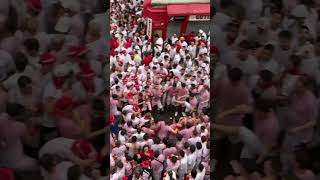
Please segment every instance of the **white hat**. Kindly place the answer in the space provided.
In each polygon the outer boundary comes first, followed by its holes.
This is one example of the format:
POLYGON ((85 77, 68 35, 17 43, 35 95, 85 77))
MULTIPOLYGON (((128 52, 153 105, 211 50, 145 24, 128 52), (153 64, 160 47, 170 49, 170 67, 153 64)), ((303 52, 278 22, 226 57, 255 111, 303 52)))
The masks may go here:
POLYGON ((58 77, 62 77, 68 75, 70 71, 70 67, 69 69, 68 65, 64 64, 60 64, 56 66, 55 67, 53 71, 54 76, 58 77))
POLYGON ((125 85, 130 86, 134 85, 133 84, 132 82, 129 82, 125 85))
POLYGON ((66 33, 70 30, 71 24, 71 19, 68 17, 62 16, 58 21, 55 27, 55 30, 62 33, 66 33))
POLYGON ((130 66, 131 65, 135 65, 135 62, 131 60, 132 61, 129 61, 130 66))
POLYGON ((140 47, 139 46, 135 46, 135 48, 136 50, 140 50, 140 47))
POLYGON ((206 63, 202 63, 201 66, 202 67, 204 68, 208 66, 207 65, 206 63))
POLYGON ((70 9, 71 11, 78 12, 80 11, 80 5, 78 1, 76 0, 60 0, 62 6, 66 9, 70 9))
POLYGON ((297 5, 296 7, 292 9, 290 14, 295 17, 304 18, 306 18, 308 15, 309 14, 307 9, 304 5, 300 4, 302 5, 297 5))
POLYGON ((205 32, 201 29, 199 31, 199 33, 203 34, 201 33, 205 32))

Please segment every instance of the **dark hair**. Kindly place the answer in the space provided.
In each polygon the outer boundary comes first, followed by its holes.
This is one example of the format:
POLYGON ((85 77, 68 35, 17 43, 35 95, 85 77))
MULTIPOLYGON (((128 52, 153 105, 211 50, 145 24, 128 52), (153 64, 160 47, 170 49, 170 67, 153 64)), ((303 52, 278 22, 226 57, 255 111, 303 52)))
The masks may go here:
POLYGON ((79 165, 75 165, 68 168, 67 176, 68 180, 79 180, 79 179, 81 175, 81 170, 79 165))
POLYGON ((27 50, 29 51, 33 50, 38 51, 40 46, 39 43, 39 41, 35 38, 28 38, 30 39, 26 39, 24 42, 24 45, 27 50))
POLYGON ((144 134, 143 138, 144 140, 148 140, 149 138, 148 134, 146 134, 148 133, 144 134))
POLYGON ((190 144, 187 142, 184 143, 184 148, 186 149, 190 147, 190 144))
POLYGON ((9 116, 14 117, 16 117, 24 114, 25 112, 25 107, 23 105, 16 103, 7 103, 6 108, 6 112, 9 116))
POLYGON ((17 52, 14 57, 14 61, 16 68, 18 72, 23 72, 28 64, 28 60, 26 56, 21 52, 17 52))
POLYGON ((198 167, 200 171, 203 171, 204 167, 203 164, 200 163, 198 167))
POLYGON ((18 82, 18 87, 20 88, 24 88, 28 85, 32 83, 32 81, 30 77, 26 76, 20 76, 18 79, 17 84, 18 82))
POLYGON ((195 178, 196 178, 197 174, 197 170, 196 169, 192 169, 191 174, 192 177, 195 178))
POLYGON ((39 160, 40 166, 44 168, 46 171, 50 172, 55 165, 56 165, 55 162, 55 155, 49 154, 45 154, 41 156, 39 160))
POLYGON ((154 142, 156 144, 160 144, 161 140, 159 137, 155 137, 154 142))
POLYGON ((196 151, 196 146, 195 145, 191 145, 190 148, 190 152, 193 153, 196 151))
POLYGON ((133 144, 134 143, 137 142, 137 137, 136 136, 132 136, 131 140, 133 144))
POLYGON ((197 142, 196 144, 196 148, 199 150, 202 149, 202 143, 201 142, 197 142))
POLYGON ((160 153, 159 151, 155 151, 154 153, 154 157, 157 158, 159 157, 160 153))
POLYGON ((284 30, 282 31, 278 34, 278 36, 281 40, 282 39, 292 40, 292 33, 291 32, 287 30, 284 30))
POLYGON ((233 82, 237 82, 241 80, 243 75, 243 73, 241 69, 239 68, 233 68, 229 70, 228 73, 228 78, 233 82))
POLYGON ((122 167, 123 169, 124 164, 120 161, 118 161, 116 165, 117 167, 121 169, 122 167))
POLYGON ((172 162, 175 163, 176 163, 178 159, 177 158, 176 156, 172 156, 171 159, 172 162))
POLYGON ((183 137, 181 134, 177 134, 176 137, 178 140, 179 141, 180 141, 184 138, 183 137))
POLYGON ((264 81, 271 82, 273 79, 273 73, 270 71, 265 69, 261 71, 260 71, 259 75, 261 79, 262 78, 264 81))
POLYGON ((264 50, 268 50, 272 52, 274 51, 274 45, 270 44, 266 44, 264 47, 264 50))
POLYGON ((185 152, 182 150, 180 150, 179 153, 180 156, 183 157, 185 156, 185 152))
POLYGON ((244 48, 242 49, 249 50, 251 48, 250 43, 248 40, 242 40, 238 45, 239 48, 244 48))

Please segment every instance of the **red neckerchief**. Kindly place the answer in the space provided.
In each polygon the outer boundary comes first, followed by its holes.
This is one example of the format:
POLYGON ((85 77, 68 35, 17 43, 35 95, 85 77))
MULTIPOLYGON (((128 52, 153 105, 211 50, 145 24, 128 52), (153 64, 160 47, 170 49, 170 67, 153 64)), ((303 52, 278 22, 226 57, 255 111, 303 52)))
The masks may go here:
POLYGON ((56 88, 57 89, 61 89, 62 88, 65 81, 65 78, 63 77, 57 77, 53 78, 53 83, 56 88))
POLYGON ((299 68, 294 68, 290 69, 286 72, 292 75, 303 76, 304 75, 304 71, 303 73, 299 68))
POLYGON ((272 81, 271 83, 267 83, 259 84, 259 87, 262 89, 267 89, 272 87, 273 85, 272 81))

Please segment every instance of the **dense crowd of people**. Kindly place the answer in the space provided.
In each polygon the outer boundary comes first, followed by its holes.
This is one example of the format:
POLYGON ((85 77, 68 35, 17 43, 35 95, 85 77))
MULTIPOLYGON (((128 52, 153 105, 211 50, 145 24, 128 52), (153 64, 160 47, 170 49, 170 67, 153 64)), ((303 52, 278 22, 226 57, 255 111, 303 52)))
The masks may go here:
POLYGON ((210 89, 210 59, 209 55, 210 49, 210 34, 200 29, 196 32, 190 32, 183 36, 179 36, 180 31, 165 39, 158 34, 154 33, 151 38, 147 36, 146 19, 143 15, 143 1, 115 0, 111 2, 110 19, 111 27, 110 34, 111 38, 110 77, 110 113, 111 133, 110 142, 112 147, 110 155, 111 179, 120 179, 124 178, 135 179, 152 179, 156 180, 169 179, 195 179, 199 180, 210 179, 210 145, 209 141, 210 135, 209 109, 210 89))
POLYGON ((228 0, 219 0, 214 2, 216 13, 211 20, 212 46, 210 55, 213 71, 213 84, 211 88, 216 113, 212 127, 214 134, 214 157, 217 162, 215 175, 219 179, 233 180, 231 179, 271 180, 286 179, 315 180, 319 169, 315 165, 319 160, 318 153, 311 153, 318 147, 319 131, 318 127, 320 71, 319 57, 320 49, 319 43, 320 37, 319 1, 313 0, 284 0, 280 1, 266 0, 246 0, 242 1, 228 0))
POLYGON ((108 151, 109 142, 107 105, 109 100, 109 94, 106 90, 108 80, 109 60, 107 55, 108 49, 106 26, 107 5, 104 1, 88 0, 0 0, 0 128, 0 179, 47 180, 65 180, 106 179, 109 160, 108 151))

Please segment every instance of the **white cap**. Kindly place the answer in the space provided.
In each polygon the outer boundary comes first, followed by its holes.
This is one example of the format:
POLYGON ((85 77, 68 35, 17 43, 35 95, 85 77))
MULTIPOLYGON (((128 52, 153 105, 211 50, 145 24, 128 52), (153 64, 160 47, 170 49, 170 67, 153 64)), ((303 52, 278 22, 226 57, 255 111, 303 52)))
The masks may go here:
POLYGON ((126 86, 127 85, 128 86, 132 86, 134 84, 131 82, 127 82, 126 86))
POLYGON ((202 67, 204 68, 208 66, 207 65, 206 63, 202 63, 201 66, 202 67))
POLYGON ((62 33, 66 33, 70 30, 71 24, 71 19, 68 17, 62 16, 58 21, 55 27, 55 30, 62 33))
POLYGON ((202 28, 201 30, 200 28, 199 33, 201 33, 202 35, 203 31, 202 28))
POLYGON ((135 65, 135 62, 133 61, 129 61, 130 66, 131 65, 135 65))
POLYGON ((70 71, 70 67, 69 69, 68 65, 64 64, 60 64, 56 66, 55 67, 53 71, 54 76, 58 77, 62 77, 68 75, 70 71))
POLYGON ((295 17, 306 18, 308 15, 309 14, 307 9, 304 5, 300 4, 302 5, 297 5, 296 7, 291 10, 291 15, 295 17))
POLYGON ((140 50, 140 47, 139 46, 135 46, 135 48, 136 50, 140 50))

